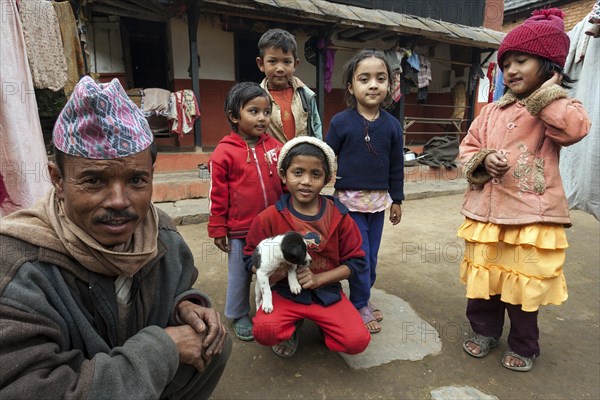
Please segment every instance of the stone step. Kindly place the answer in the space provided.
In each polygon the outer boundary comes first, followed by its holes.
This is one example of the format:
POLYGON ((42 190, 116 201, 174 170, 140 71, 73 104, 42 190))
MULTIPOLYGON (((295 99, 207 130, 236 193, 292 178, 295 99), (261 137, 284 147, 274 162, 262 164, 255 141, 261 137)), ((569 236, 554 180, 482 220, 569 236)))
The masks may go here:
MULTIPOLYGON (((173 202, 188 199, 207 198, 210 186, 209 175, 207 169, 199 169, 195 171, 174 172, 164 173, 155 173, 153 187, 154 190, 152 199, 154 203, 165 202, 173 202)), ((451 169, 445 168, 433 168, 425 165, 417 164, 418 165, 405 167, 405 183, 434 182, 455 181, 461 179, 462 171, 460 167, 451 169)), ((333 186, 333 183, 329 183, 326 188, 333 186)))

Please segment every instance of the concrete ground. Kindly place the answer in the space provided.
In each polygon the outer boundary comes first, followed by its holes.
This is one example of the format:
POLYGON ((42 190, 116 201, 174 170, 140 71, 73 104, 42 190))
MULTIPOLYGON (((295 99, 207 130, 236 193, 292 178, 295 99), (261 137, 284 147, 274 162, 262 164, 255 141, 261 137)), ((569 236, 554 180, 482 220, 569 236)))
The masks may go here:
MULTIPOLYGON (((499 363, 506 346, 506 339, 484 359, 475 359, 463 353, 462 342, 470 332, 465 314, 464 286, 459 282, 458 271, 463 245, 454 235, 463 218, 459 212, 463 196, 454 195, 405 201, 402 222, 396 228, 386 223, 379 259, 376 293, 385 316, 380 334, 374 336, 367 352, 376 365, 366 368, 350 364, 346 359, 326 349, 320 340, 317 328, 311 323, 304 324, 297 353, 290 359, 278 358, 270 349, 253 342, 242 342, 234 337, 234 350, 224 375, 212 398, 217 399, 399 399, 466 398, 470 395, 464 386, 478 389, 480 393, 471 398, 488 398, 484 394, 503 399, 523 398, 536 399, 600 399, 599 255, 600 224, 591 216, 579 211, 571 211, 573 227, 567 230, 570 246, 564 268, 569 289, 569 298, 562 306, 542 306, 539 316, 541 357, 535 360, 534 369, 527 373, 510 372, 499 363), (432 393, 439 388, 448 386, 459 391, 439 397, 443 390, 432 393), (392 361, 386 360, 386 353, 403 354, 392 361), (424 356, 422 346, 431 348, 424 356), (416 314, 406 314, 408 307, 416 314)), ((226 256, 218 251, 206 233, 206 223, 179 226, 180 231, 192 249, 200 272, 197 287, 209 294, 218 310, 223 312, 227 279, 226 256)))

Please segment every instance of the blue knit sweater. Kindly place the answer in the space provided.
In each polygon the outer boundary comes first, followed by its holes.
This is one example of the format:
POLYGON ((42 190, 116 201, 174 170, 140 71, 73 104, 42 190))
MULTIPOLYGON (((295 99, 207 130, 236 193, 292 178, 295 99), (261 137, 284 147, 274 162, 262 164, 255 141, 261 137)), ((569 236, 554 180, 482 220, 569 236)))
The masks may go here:
POLYGON ((381 110, 380 115, 376 120, 369 122, 354 108, 346 110, 335 115, 332 119, 325 140, 332 148, 338 157, 338 168, 335 186, 336 190, 387 190, 395 203, 400 203, 404 198, 404 159, 402 129, 398 120, 386 111, 381 110), (365 126, 368 126, 370 142, 374 151, 370 151, 365 140, 365 126))

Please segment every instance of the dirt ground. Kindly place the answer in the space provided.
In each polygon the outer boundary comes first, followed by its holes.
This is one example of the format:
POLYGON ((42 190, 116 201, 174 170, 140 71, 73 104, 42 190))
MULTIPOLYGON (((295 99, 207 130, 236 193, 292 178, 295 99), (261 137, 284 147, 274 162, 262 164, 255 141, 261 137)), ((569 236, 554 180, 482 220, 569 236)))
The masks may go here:
MULTIPOLYGON (((233 354, 213 399, 429 399, 431 390, 443 386, 470 386, 501 399, 525 398, 534 399, 600 399, 600 328, 599 323, 600 291, 599 281, 600 225, 592 216, 579 211, 571 211, 573 227, 567 231, 570 246, 564 268, 570 297, 563 305, 541 307, 539 317, 541 357, 535 360, 533 371, 526 373, 510 372, 499 363, 506 346, 505 335, 501 345, 482 361, 464 354, 461 344, 469 332, 465 311, 464 289, 457 276, 463 245, 454 235, 463 218, 459 213, 462 195, 453 195, 404 202, 402 223, 396 227, 386 224, 381 248, 377 282, 375 287, 407 301, 421 317, 437 330, 442 344, 442 352, 419 361, 396 361, 376 367, 359 370, 351 369, 340 356, 324 348, 314 324, 305 324, 297 353, 290 359, 277 358, 269 348, 253 342, 241 342, 234 337, 233 354)), ((210 295, 216 308, 223 312, 227 275, 226 257, 218 251, 206 234, 206 224, 180 226, 180 231, 192 249, 200 272, 197 287, 210 295)), ((412 333, 411 327, 407 327, 407 335, 412 333)), ((403 345, 391 342, 390 347, 403 345)))

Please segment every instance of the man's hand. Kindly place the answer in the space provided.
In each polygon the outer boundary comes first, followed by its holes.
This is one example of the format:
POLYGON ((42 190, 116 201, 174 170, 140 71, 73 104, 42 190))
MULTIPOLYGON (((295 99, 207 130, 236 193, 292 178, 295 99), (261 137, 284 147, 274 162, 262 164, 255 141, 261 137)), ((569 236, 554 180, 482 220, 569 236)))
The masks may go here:
POLYGON ((186 324, 190 326, 194 331, 203 337, 201 352, 207 363, 214 354, 221 354, 227 332, 220 319, 220 314, 213 309, 200 306, 187 300, 178 303, 178 310, 180 319, 186 324))
POLYGON ((499 178, 503 176, 509 169, 508 162, 504 154, 498 153, 492 153, 485 157, 484 165, 488 173, 494 178, 499 178))
POLYGON ((179 356, 179 362, 185 364, 191 365, 201 372, 205 369, 211 359, 206 360, 203 354, 203 342, 207 335, 196 332, 190 325, 183 325, 181 326, 174 326, 166 327, 165 331, 171 338, 176 345, 179 356))
POLYGON ((228 253, 230 252, 230 246, 227 241, 227 238, 225 237, 214 238, 214 244, 222 251, 228 253))

